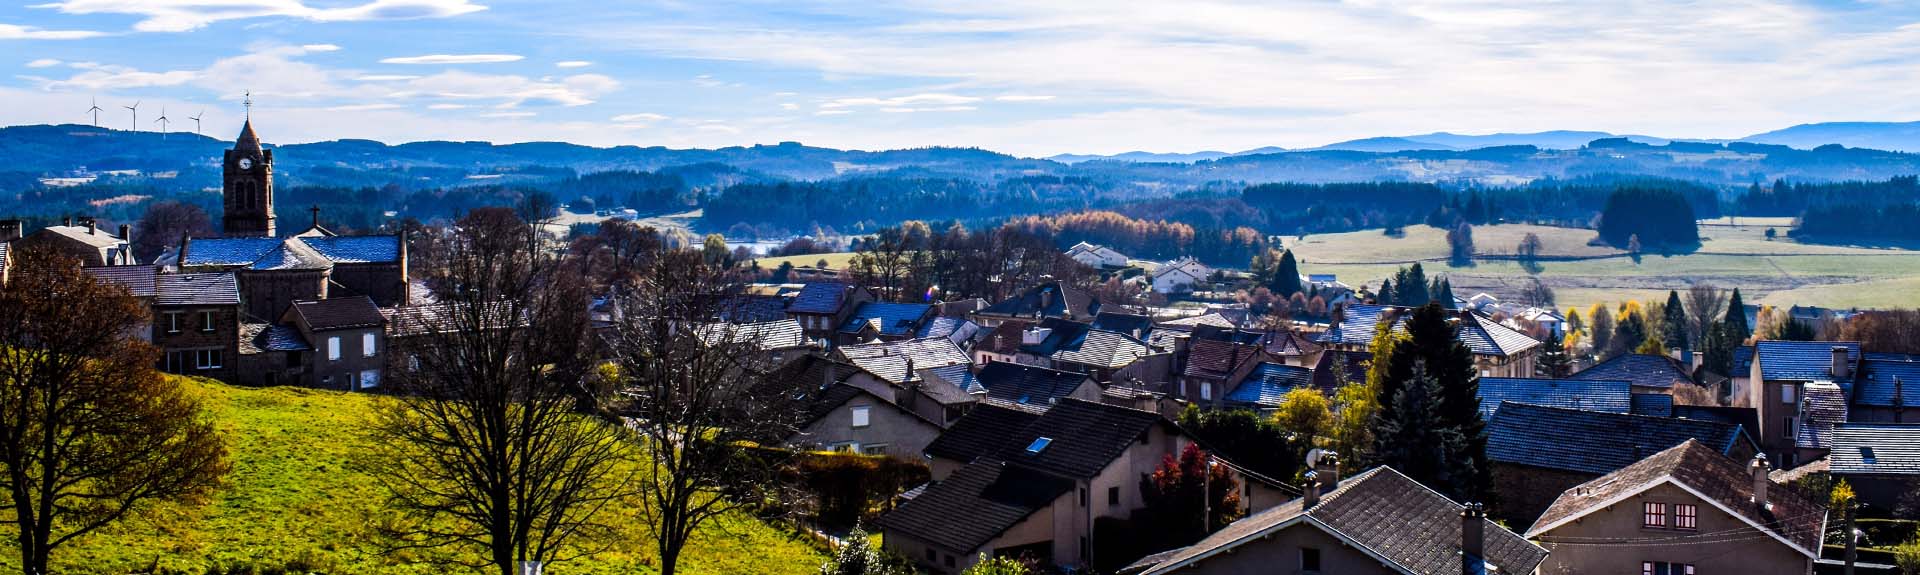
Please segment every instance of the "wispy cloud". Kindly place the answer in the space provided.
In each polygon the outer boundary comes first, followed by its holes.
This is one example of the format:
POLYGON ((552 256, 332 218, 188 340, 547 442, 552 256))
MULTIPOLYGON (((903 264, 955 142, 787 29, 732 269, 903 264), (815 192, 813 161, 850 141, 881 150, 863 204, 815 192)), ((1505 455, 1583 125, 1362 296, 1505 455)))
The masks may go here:
POLYGON ((515 62, 523 60, 524 56, 508 54, 434 54, 430 55, 385 58, 378 62, 385 64, 408 65, 454 65, 515 62))
POLYGON ((413 80, 421 77, 420 76, 412 75, 370 74, 372 75, 361 75, 353 77, 353 80, 365 82, 387 82, 413 80))
POLYGON ((479 114, 478 117, 485 118, 511 119, 514 118, 528 118, 537 116, 539 113, 527 111, 510 111, 508 112, 492 112, 479 114))
POLYGON ((30 68, 46 68, 60 65, 63 61, 56 59, 45 58, 33 60, 27 63, 26 66, 30 68))
POLYGON ((1027 102, 1050 101, 1055 99, 1055 96, 1049 95, 1006 94, 1006 95, 995 96, 994 100, 1004 102, 1027 102))
POLYGON ((125 66, 81 62, 69 66, 82 70, 63 80, 37 76, 22 76, 46 91, 106 91, 183 85, 193 81, 201 75, 197 71, 183 70, 160 72, 148 72, 125 66))
POLYGON ((561 68, 583 68, 593 65, 590 61, 573 60, 571 61, 561 61, 556 63, 555 66, 561 68))
POLYGON ((48 30, 35 27, 0 23, 0 40, 78 40, 105 36, 105 32, 78 30, 48 30))
POLYGON ((876 107, 901 109, 922 105, 933 105, 939 107, 954 107, 981 101, 981 98, 977 97, 940 93, 924 93, 911 95, 885 98, 862 97, 834 99, 824 103, 819 107, 827 109, 843 108, 876 107))
POLYGON ((341 50, 343 48, 334 44, 305 44, 300 47, 307 52, 332 52, 341 50))
POLYGON ((661 114, 653 113, 635 113, 633 114, 625 114, 612 117, 610 120, 617 123, 650 123, 657 122, 669 119, 669 117, 661 114))
POLYGON ((336 112, 352 112, 382 110, 391 110, 405 108, 401 105, 392 103, 369 103, 365 104, 357 104, 334 106, 326 108, 326 110, 336 112))
POLYGON ((333 22, 430 18, 444 18, 486 10, 488 7, 463 0, 374 0, 355 5, 315 7, 302 0, 222 0, 211 2, 204 0, 62 0, 30 7, 56 10, 69 14, 122 14, 143 17, 133 26, 136 30, 150 32, 181 32, 193 30, 219 21, 275 17, 296 18, 319 22, 333 22))
POLYGON ((446 104, 433 104, 428 106, 428 109, 433 110, 458 110, 470 108, 470 105, 460 104, 446 104))

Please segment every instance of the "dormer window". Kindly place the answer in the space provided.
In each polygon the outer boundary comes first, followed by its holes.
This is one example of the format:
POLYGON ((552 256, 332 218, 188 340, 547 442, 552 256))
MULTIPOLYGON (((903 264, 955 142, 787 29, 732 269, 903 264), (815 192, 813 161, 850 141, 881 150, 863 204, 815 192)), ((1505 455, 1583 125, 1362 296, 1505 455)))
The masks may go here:
POLYGON ((1866 464, 1877 464, 1877 459, 1872 447, 1862 446, 1859 450, 1862 462, 1866 464))
POLYGON ((1052 439, 1047 437, 1037 437, 1026 449, 1027 453, 1032 454, 1038 454, 1047 447, 1051 443, 1052 439))

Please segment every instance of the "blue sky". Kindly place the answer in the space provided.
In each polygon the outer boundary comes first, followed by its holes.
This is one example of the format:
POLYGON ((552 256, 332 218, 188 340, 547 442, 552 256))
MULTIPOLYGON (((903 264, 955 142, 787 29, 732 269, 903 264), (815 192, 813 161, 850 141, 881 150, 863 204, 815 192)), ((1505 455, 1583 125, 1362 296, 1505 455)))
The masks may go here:
POLYGON ((188 117, 201 112, 205 134, 228 137, 239 129, 242 92, 253 90, 258 130, 273 143, 369 137, 390 142, 439 139, 715 147, 796 140, 816 145, 868 149, 941 145, 982 147, 1025 155, 1313 146, 1351 138, 1444 131, 1476 133, 1582 129, 1671 137, 1730 138, 1806 122, 1920 120, 1920 6, 1907 2, 1806 3, 1759 0, 1516 2, 1129 2, 1118 0, 866 2, 840 0, 609 2, 558 0, 31 0, 0 10, 0 124, 86 122, 90 98, 99 98, 102 125, 126 129, 136 100, 142 130, 154 130, 163 106, 176 132, 195 129, 188 117))

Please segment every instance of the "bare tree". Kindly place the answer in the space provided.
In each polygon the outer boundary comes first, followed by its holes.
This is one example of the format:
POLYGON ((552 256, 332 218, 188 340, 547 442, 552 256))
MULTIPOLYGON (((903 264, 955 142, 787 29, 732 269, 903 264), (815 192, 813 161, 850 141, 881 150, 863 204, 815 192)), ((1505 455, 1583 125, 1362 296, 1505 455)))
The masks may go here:
POLYGON ((213 234, 213 230, 210 218, 206 212, 196 205, 173 201, 161 201, 151 204, 136 223, 133 241, 134 255, 138 261, 149 262, 169 247, 178 246, 184 237, 213 234))
POLYGON ((592 417, 602 405, 587 384, 586 282, 544 251, 532 224, 504 208, 476 210, 462 218, 426 276, 437 302, 398 316, 389 381, 400 396, 384 404, 371 431, 376 447, 363 464, 389 488, 390 505, 409 520, 387 523, 394 547, 445 550, 433 559, 511 575, 525 562, 557 562, 591 551, 611 535, 607 506, 629 494, 633 467, 620 464, 628 454, 625 430, 610 420, 592 417))
POLYGON ((821 386, 778 387, 784 382, 767 382, 752 332, 712 320, 722 316, 739 288, 730 271, 705 264, 696 252, 669 251, 653 259, 638 283, 622 292, 622 314, 607 337, 629 426, 638 432, 646 462, 638 487, 646 502, 642 511, 653 532, 663 575, 675 574, 679 557, 695 532, 715 518, 765 502, 778 493, 779 456, 767 450, 750 451, 742 445, 782 440, 799 429, 802 401, 821 386))
POLYGON ((1699 342, 1703 340, 1707 330, 1724 316, 1729 300, 1727 291, 1712 284, 1700 283, 1690 287, 1684 303, 1687 318, 1689 341, 1699 342))
POLYGON ((47 574, 52 552, 62 544, 116 522, 154 502, 198 498, 218 487, 229 468, 224 445, 196 399, 155 371, 156 349, 128 336, 146 327, 147 310, 123 288, 101 283, 82 272, 78 261, 30 249, 19 254, 11 285, 0 291, 0 491, 6 506, 0 520, 16 527, 21 569, 29 575, 47 574))

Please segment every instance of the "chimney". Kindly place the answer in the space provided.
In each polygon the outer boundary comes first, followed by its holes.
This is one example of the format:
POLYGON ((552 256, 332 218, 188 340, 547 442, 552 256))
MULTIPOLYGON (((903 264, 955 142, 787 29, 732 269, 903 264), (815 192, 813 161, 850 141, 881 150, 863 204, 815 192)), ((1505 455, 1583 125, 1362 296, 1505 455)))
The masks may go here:
POLYGON ((73 219, 70 215, 63 218, 63 226, 69 226, 69 227, 73 225, 73 219))
POLYGON ((1051 306, 1053 295, 1051 287, 1045 287, 1041 289, 1040 298, 1040 313, 1044 314, 1047 309, 1051 306))
POLYGON ((1675 361, 1685 365, 1690 363, 1688 360, 1684 349, 1680 347, 1671 347, 1669 349, 1670 357, 1675 361))
POLYGON ((1484 573, 1484 534, 1485 516, 1484 505, 1478 502, 1465 504, 1461 512, 1461 550, 1463 575, 1471 575, 1484 573))
POLYGON ((1850 377, 1848 355, 1848 348, 1844 346, 1832 346, 1832 360, 1831 375, 1836 380, 1842 380, 1850 377))
POLYGON ((1894 423, 1904 423, 1904 413, 1905 407, 1903 381, 1897 374, 1893 379, 1893 386, 1894 390, 1893 399, 1894 423))
POLYGON ((1753 503, 1762 508, 1770 508, 1770 503, 1768 499, 1768 490, 1771 482, 1768 476, 1770 468, 1766 454, 1756 454, 1749 464, 1749 468, 1752 477, 1753 503))
POLYGON ((89 235, 96 235, 98 231, 97 221, 91 218, 87 218, 86 223, 89 235))
POLYGON ((131 243, 131 234, 132 226, 129 224, 121 224, 118 228, 120 240, 131 243))
POLYGON ((834 364, 831 360, 822 360, 826 362, 823 371, 823 380, 820 386, 820 390, 823 391, 831 387, 835 383, 834 364))
POLYGON ((7 242, 19 239, 24 236, 24 222, 19 219, 8 219, 4 220, 0 220, 0 242, 7 242))
POLYGON ((317 230, 320 226, 320 208, 316 205, 312 205, 310 209, 312 216, 312 222, 311 227, 317 230))
POLYGON ((1318 483, 1318 473, 1315 471, 1308 471, 1303 475, 1304 481, 1302 485, 1302 511, 1310 511, 1319 503, 1321 493, 1318 483))
POLYGON ((1315 463, 1314 470, 1318 479, 1318 486, 1321 494, 1330 492, 1337 488, 1340 478, 1339 460, 1337 452, 1331 451, 1324 451, 1315 463))

